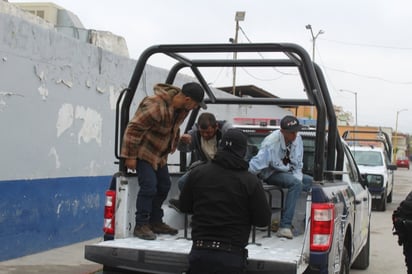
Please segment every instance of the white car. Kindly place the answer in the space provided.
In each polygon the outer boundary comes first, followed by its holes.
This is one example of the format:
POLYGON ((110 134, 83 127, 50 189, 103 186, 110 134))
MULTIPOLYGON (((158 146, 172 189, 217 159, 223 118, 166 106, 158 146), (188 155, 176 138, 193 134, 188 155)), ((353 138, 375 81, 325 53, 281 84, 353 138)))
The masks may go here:
POLYGON ((386 152, 382 147, 368 146, 352 146, 351 149, 353 155, 361 174, 367 174, 368 187, 373 199, 373 207, 380 211, 385 211, 387 203, 392 202, 392 198, 394 181, 394 171, 398 168, 392 164, 386 152))

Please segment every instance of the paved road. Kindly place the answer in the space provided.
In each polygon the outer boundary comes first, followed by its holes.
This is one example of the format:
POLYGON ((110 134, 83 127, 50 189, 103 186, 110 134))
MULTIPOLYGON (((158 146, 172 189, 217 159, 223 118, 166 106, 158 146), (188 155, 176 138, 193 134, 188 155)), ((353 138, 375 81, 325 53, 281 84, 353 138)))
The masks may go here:
POLYGON ((69 274, 83 274, 94 273, 101 269, 101 266, 97 264, 84 259, 84 246, 87 244, 94 243, 100 239, 94 239, 89 241, 79 243, 55 249, 16 259, 0 262, 0 274, 15 274, 38 273, 69 274))
MULTIPOLYGON (((386 212, 381 212, 373 211, 372 215, 371 230, 371 244, 370 265, 368 269, 364 271, 351 269, 350 274, 369 274, 406 273, 406 268, 404 264, 404 258, 402 254, 402 248, 397 245, 396 238, 392 234, 391 213, 412 189, 412 172, 405 169, 400 169, 395 172, 395 186, 393 198, 393 202, 389 204, 386 212)), ((99 239, 92 240, 24 257, 8 261, 0 262, 0 274, 47 273, 72 274, 82 274, 101 273, 101 265, 88 261, 84 259, 84 245, 99 241, 99 239)))

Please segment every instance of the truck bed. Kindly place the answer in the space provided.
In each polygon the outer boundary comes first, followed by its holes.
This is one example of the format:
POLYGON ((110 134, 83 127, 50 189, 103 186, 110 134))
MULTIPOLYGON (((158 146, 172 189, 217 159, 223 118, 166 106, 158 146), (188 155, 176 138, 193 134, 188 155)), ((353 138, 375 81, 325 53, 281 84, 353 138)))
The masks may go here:
MULTIPOLYGON (((157 239, 153 241, 144 240, 134 237, 101 242, 85 246, 86 259, 102 264, 130 269, 139 269, 148 271, 146 263, 150 263, 151 266, 158 265, 158 271, 162 269, 168 273, 180 273, 187 268, 187 256, 191 250, 192 240, 184 238, 184 231, 182 228, 178 234, 173 236, 167 235, 158 235, 157 239)), ((250 273, 259 269, 264 270, 272 264, 276 266, 278 271, 280 265, 285 266, 280 273, 288 269, 295 269, 294 273, 301 273, 304 269, 297 272, 297 267, 305 261, 303 257, 304 235, 300 235, 296 236, 291 240, 283 238, 278 238, 273 232, 271 237, 267 237, 267 230, 256 229, 256 243, 251 243, 252 239, 250 236, 250 243, 247 247, 250 273)))
MULTIPOLYGON (((192 246, 190 226, 184 231, 185 215, 174 210, 165 205, 163 207, 165 213, 164 221, 169 224, 179 229, 179 233, 173 236, 169 235, 158 235, 157 239, 152 241, 144 240, 132 236, 132 224, 125 233, 125 237, 113 240, 100 242, 85 246, 85 258, 94 262, 118 268, 157 273, 181 273, 188 268, 187 257, 192 246)), ((267 228, 256 228, 255 242, 253 243, 252 232, 249 238, 248 253, 248 273, 258 272, 263 273, 301 273, 306 269, 308 258, 308 244, 304 233, 308 233, 309 229, 305 229, 306 205, 310 200, 306 195, 302 194, 297 205, 294 219, 295 235, 294 239, 278 238, 273 231, 269 238, 267 228)), ((279 220, 279 212, 274 212, 271 220, 279 220)), ((190 214, 187 220, 190 224, 190 214)))

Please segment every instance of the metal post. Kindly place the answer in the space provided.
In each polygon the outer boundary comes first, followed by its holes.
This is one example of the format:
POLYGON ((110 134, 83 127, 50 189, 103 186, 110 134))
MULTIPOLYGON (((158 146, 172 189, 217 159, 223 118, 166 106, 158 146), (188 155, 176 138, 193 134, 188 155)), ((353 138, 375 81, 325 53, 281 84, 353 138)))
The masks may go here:
POLYGON ((340 89, 341 92, 347 92, 353 94, 354 94, 355 98, 355 125, 354 130, 355 132, 353 136, 353 139, 356 139, 356 133, 358 126, 358 110, 357 103, 358 105, 357 100, 357 92, 352 91, 350 90, 340 89))
POLYGON ((399 113, 403 111, 407 111, 407 109, 400 109, 402 110, 398 110, 396 114, 396 119, 395 130, 394 143, 394 149, 392 163, 395 164, 396 164, 397 156, 397 140, 398 124, 398 119, 399 113))
POLYGON ((358 114, 357 108, 358 110, 357 103, 358 105, 357 100, 357 92, 356 92, 349 90, 343 89, 338 90, 342 92, 347 92, 353 94, 354 94, 355 98, 355 129, 358 125, 358 116, 357 112, 358 114))
MULTIPOLYGON (((239 21, 244 21, 245 16, 245 12, 243 11, 244 12, 237 11, 235 16, 236 26, 235 32, 235 36, 234 40, 230 40, 235 44, 237 44, 238 40, 239 21)), ((236 66, 234 66, 233 69, 233 79, 232 94, 235 95, 236 93, 236 66)), ((235 62, 237 59, 237 53, 235 50, 233 53, 233 58, 235 62)))
MULTIPOLYGON (((312 27, 310 24, 309 24, 304 27, 309 30, 310 30, 311 35, 312 39, 312 61, 315 62, 315 46, 317 37, 321 34, 322 34, 326 33, 322 30, 319 30, 317 34, 315 35, 314 35, 312 27)), ((311 119, 314 119, 314 108, 315 107, 311 106, 311 119)))

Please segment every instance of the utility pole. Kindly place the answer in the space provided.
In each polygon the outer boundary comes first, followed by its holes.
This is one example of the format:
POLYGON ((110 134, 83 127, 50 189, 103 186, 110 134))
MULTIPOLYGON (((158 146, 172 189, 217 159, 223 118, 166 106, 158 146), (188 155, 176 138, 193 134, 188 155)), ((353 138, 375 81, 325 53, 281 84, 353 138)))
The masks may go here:
POLYGON ((358 124, 358 108, 357 103, 358 105, 357 100, 357 92, 352 91, 350 90, 340 89, 341 92, 347 92, 353 94, 354 94, 355 98, 355 131, 358 124))
MULTIPOLYGON (((309 24, 305 26, 306 28, 306 29, 310 30, 311 35, 312 39, 312 61, 315 62, 315 46, 316 40, 318 36, 325 33, 323 30, 319 30, 317 34, 315 36, 312 29, 312 26, 309 24)), ((310 118, 313 119, 314 119, 314 108, 315 107, 311 106, 310 111, 310 118)))
POLYGON ((397 111, 396 116, 395 132, 394 141, 394 147, 393 158, 392 160, 393 164, 396 164, 397 156, 397 141, 398 123, 398 119, 399 113, 403 111, 407 111, 407 109, 402 109, 397 111))
POLYGON ((354 129, 355 133, 354 132, 353 138, 356 139, 356 134, 358 133, 356 133, 358 125, 358 108, 357 104, 358 106, 357 99, 357 92, 356 92, 349 90, 344 89, 340 89, 341 92, 347 92, 353 94, 354 94, 355 98, 355 125, 354 129))
POLYGON ((315 48, 316 40, 318 36, 325 33, 323 30, 319 30, 317 34, 315 36, 312 28, 313 27, 309 24, 305 26, 306 28, 306 29, 310 30, 310 31, 312 38, 312 45, 313 43, 312 50, 312 59, 314 63, 315 61, 315 48))
MULTIPOLYGON (((236 26, 235 32, 235 36, 234 40, 232 39, 229 40, 234 44, 237 44, 238 42, 239 20, 240 21, 244 21, 245 17, 245 12, 243 11, 237 11, 235 16, 236 26)), ((233 79, 232 94, 235 95, 236 93, 236 66, 233 66, 233 79)), ((233 56, 234 61, 238 60, 237 59, 237 51, 234 51, 233 56)))

